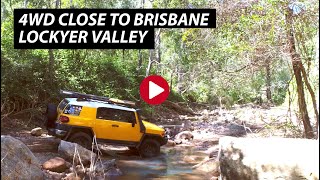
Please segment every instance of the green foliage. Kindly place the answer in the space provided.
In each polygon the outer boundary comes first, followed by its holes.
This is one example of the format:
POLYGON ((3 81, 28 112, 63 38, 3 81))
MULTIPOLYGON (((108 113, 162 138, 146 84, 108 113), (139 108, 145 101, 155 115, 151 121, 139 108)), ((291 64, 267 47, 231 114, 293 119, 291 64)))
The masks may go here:
MULTIPOLYGON (((151 69, 151 74, 159 74, 166 78, 170 84, 172 90, 168 100, 175 101, 203 102, 217 104, 221 102, 228 105, 239 103, 255 102, 260 98, 264 96, 267 82, 266 73, 267 60, 270 61, 272 101, 277 104, 283 103, 287 95, 288 82, 291 77, 291 71, 285 49, 286 38, 283 8, 285 7, 283 2, 275 1, 261 1, 253 2, 250 6, 243 8, 240 1, 236 3, 223 1, 214 4, 210 1, 198 0, 187 1, 173 0, 166 1, 156 0, 152 2, 152 8, 217 8, 219 12, 217 19, 217 29, 161 29, 161 64, 154 63, 151 69)), ((13 8, 23 8, 25 1, 19 0, 1 2, 1 92, 2 98, 7 98, 13 101, 17 98, 27 102, 50 102, 59 100, 58 89, 64 89, 118 98, 134 100, 139 100, 139 85, 146 73, 149 56, 149 50, 141 50, 142 64, 139 68, 139 50, 53 50, 54 56, 54 66, 49 63, 49 50, 17 50, 13 48, 13 8)), ((318 15, 318 5, 314 5, 310 2, 305 2, 310 10, 301 17, 295 19, 298 47, 305 64, 309 64, 310 70, 314 65, 314 39, 318 26, 315 20, 318 15)), ((143 1, 117 0, 106 1, 100 0, 96 1, 76 0, 71 1, 61 0, 61 8, 140 8, 143 1)), ((26 8, 54 8, 55 1, 41 1, 29 0, 26 8)), ((313 87, 317 89, 318 72, 311 79, 313 87)), ((142 105, 151 113, 152 109, 146 105, 142 105)), ((157 60, 156 55, 151 58, 157 60)))

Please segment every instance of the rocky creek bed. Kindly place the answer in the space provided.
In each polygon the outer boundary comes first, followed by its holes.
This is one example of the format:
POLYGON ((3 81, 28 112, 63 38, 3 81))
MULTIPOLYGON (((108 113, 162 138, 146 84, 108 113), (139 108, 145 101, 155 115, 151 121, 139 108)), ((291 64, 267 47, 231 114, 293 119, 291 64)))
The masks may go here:
MULTIPOLYGON (((103 172, 96 172, 95 176, 104 179, 106 176, 115 179, 209 179, 217 179, 220 174, 219 159, 218 155, 222 145, 218 143, 220 139, 227 136, 251 138, 249 137, 295 137, 299 136, 299 129, 290 128, 287 124, 292 124, 299 125, 294 116, 289 117, 288 112, 286 108, 272 107, 262 107, 249 104, 245 106, 237 106, 229 110, 219 108, 200 110, 193 115, 177 115, 173 117, 167 117, 159 121, 153 121, 159 125, 163 125, 169 131, 170 139, 167 145, 161 147, 161 156, 149 159, 143 159, 136 153, 132 152, 125 147, 100 145, 101 151, 103 153, 100 157, 102 162, 107 164, 103 172)), ((37 162, 35 166, 40 169, 43 174, 43 179, 73 179, 76 177, 88 177, 84 172, 80 172, 84 169, 81 165, 73 165, 73 161, 59 152, 58 148, 61 143, 59 139, 46 135, 46 131, 40 132, 41 135, 32 136, 30 131, 22 131, 9 134, 24 144, 31 150, 28 154, 32 154, 37 162), (50 170, 50 163, 55 164, 62 165, 64 170, 50 170), (49 161, 46 165, 48 166, 44 170, 44 164, 49 161), (56 157, 62 157, 62 160, 56 157)), ((8 155, 1 151, 1 158, 3 163, 8 159, 8 155)), ((23 173, 17 171, 16 176, 23 176, 23 173)), ((5 171, 5 167, 1 166, 1 171, 5 171)), ((13 149, 7 149, 8 152, 13 152, 13 149)), ((89 172, 90 165, 85 167, 89 172)))

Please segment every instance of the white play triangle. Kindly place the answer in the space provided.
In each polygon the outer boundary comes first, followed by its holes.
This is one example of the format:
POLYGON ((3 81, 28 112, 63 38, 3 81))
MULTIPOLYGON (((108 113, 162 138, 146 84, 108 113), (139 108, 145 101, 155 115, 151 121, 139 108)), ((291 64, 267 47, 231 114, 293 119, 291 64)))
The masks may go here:
POLYGON ((164 89, 151 81, 149 81, 149 99, 151 99, 157 96, 163 92, 164 92, 164 89))

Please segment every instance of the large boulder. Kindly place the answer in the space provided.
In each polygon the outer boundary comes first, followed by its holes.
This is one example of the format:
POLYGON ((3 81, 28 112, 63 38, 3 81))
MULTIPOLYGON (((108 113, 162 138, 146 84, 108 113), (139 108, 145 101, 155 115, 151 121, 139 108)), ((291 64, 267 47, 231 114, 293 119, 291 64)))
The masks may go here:
POLYGON ((44 179, 44 173, 42 172, 40 164, 38 160, 28 148, 27 146, 20 141, 10 136, 1 135, 1 179, 11 180, 12 179, 32 179, 37 180, 44 179))
POLYGON ((219 142, 220 148, 219 159, 220 163, 221 177, 226 180, 233 179, 241 180, 276 179, 319 179, 319 145, 316 140, 302 139, 278 138, 246 138, 222 137, 219 142))
POLYGON ((60 173, 65 171, 68 167, 66 161, 62 158, 58 157, 54 157, 56 158, 53 158, 47 161, 42 165, 43 169, 49 170, 51 171, 60 173))
POLYGON ((61 140, 58 148, 58 152, 64 157, 71 162, 73 162, 73 158, 75 160, 75 164, 80 164, 80 160, 81 160, 81 164, 82 163, 85 165, 90 164, 91 160, 93 160, 96 158, 96 154, 93 152, 75 143, 73 143, 61 140), (75 156, 75 148, 78 152, 75 156), (80 158, 79 160, 78 154, 80 157, 80 158))

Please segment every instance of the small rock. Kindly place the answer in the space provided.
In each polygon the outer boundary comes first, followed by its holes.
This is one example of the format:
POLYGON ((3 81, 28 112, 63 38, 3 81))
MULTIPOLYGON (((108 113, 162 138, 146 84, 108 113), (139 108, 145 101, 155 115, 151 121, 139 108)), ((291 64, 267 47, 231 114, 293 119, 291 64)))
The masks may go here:
POLYGON ((175 136, 175 139, 186 140, 193 140, 194 136, 193 135, 190 131, 183 131, 179 133, 175 136))
POLYGON ((175 139, 174 142, 176 145, 181 144, 182 144, 182 140, 178 139, 175 139))
POLYGON ((176 142, 172 140, 168 140, 167 144, 166 145, 166 146, 171 147, 176 145, 176 142))
POLYGON ((42 165, 43 169, 49 170, 55 172, 59 172, 59 173, 63 172, 68 168, 65 160, 59 157, 56 157, 47 161, 42 165))
POLYGON ((31 135, 36 136, 40 136, 44 133, 43 132, 42 128, 38 127, 31 130, 31 135))
POLYGON ((183 159, 184 162, 189 163, 195 163, 196 159, 192 156, 185 156, 183 159))

